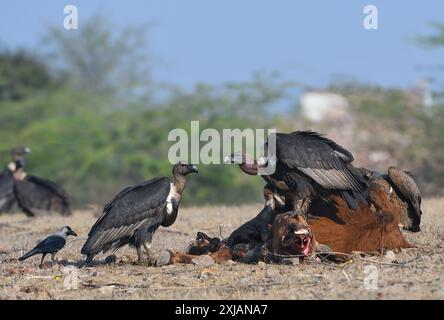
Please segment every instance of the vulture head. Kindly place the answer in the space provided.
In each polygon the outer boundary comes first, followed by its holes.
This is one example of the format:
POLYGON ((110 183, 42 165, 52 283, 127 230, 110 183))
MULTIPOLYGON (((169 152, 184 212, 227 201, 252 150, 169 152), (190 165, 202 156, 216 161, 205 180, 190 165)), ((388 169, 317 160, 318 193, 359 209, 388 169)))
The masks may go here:
POLYGON ((173 166, 172 172, 174 176, 178 175, 185 176, 191 173, 198 173, 198 168, 196 165, 190 164, 186 164, 180 162, 173 166))
POLYGON ((258 166, 256 160, 249 156, 244 153, 235 153, 233 154, 225 157, 224 160, 224 164, 238 164, 241 170, 246 173, 250 175, 257 175, 258 171, 258 166))
POLYGON ((24 155, 31 152, 31 149, 27 147, 19 146, 12 149, 11 150, 11 156, 14 161, 20 160, 23 159, 24 155))
POLYGON ((23 171, 23 169, 25 164, 24 155, 31 152, 31 149, 27 147, 20 146, 14 148, 10 150, 12 160, 14 160, 8 166, 9 170, 14 173, 14 178, 17 180, 23 180, 26 175, 23 171))

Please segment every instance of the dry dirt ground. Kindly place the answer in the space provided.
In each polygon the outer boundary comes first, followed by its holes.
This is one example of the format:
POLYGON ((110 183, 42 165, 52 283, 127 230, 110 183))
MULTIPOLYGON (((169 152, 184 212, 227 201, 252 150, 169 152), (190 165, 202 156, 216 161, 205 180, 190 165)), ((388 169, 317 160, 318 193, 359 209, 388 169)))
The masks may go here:
MULTIPOLYGON (((117 252, 116 264, 99 263, 92 267, 77 268, 83 259, 79 252, 95 219, 93 211, 77 211, 71 218, 56 217, 28 218, 20 213, 0 216, 0 299, 444 299, 444 199, 429 199, 424 202, 422 232, 414 234, 405 233, 407 240, 418 247, 392 255, 361 256, 357 253, 351 262, 337 265, 322 263, 306 265, 246 265, 238 263, 231 263, 224 265, 174 265, 157 268, 135 264, 136 256, 132 248, 124 248, 117 252), (79 238, 71 238, 66 247, 59 253, 58 258, 64 260, 62 265, 46 263, 42 269, 38 268, 39 258, 34 257, 20 263, 16 259, 46 236, 62 225, 69 225, 79 234, 79 238)), ((153 249, 157 255, 164 247, 182 252, 195 236, 197 231, 204 231, 211 235, 218 235, 222 226, 222 234, 226 236, 239 225, 252 217, 261 209, 261 204, 248 206, 225 207, 181 208, 178 219, 170 229, 159 229, 154 238, 153 249)), ((103 262, 106 257, 101 255, 95 259, 103 262)))

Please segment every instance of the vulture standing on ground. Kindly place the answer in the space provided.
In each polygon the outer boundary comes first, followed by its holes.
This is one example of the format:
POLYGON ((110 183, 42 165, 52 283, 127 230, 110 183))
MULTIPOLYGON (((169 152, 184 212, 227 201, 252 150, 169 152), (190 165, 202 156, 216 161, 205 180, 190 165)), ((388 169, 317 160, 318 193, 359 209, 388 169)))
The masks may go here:
MULTIPOLYGON (((261 175, 267 183, 264 192, 267 201, 266 206, 274 210, 276 205, 286 206, 298 213, 306 214, 312 199, 317 196, 323 197, 332 193, 339 193, 353 210, 357 207, 359 202, 366 202, 368 187, 368 181, 360 171, 352 165, 354 159, 351 153, 331 140, 324 137, 318 133, 310 131, 298 131, 288 134, 276 133, 276 154, 264 156, 257 161, 247 161, 248 157, 242 156, 240 166, 243 171, 252 175, 257 174, 260 167, 272 166, 275 170, 272 175, 261 175)), ((232 156, 224 162, 236 162, 236 156, 232 156)), ((268 151, 268 141, 266 141, 264 151, 268 151)))
POLYGON ((29 216, 35 216, 51 214, 71 215, 70 203, 69 196, 63 188, 50 180, 31 175, 27 175, 20 179, 16 179, 14 182, 14 193, 18 206, 29 216))
POLYGON ((13 189, 13 185, 14 183, 13 178, 13 174, 9 169, 5 169, 1 174, 0 172, 0 213, 10 211, 15 202, 15 199, 13 189))
MULTIPOLYGON (((50 180, 27 174, 24 170, 24 155, 30 152, 31 149, 24 147, 13 148, 11 152, 13 162, 10 163, 0 178, 0 196, 7 195, 6 199, 10 200, 3 203, 4 208, 8 202, 10 207, 16 201, 20 209, 29 216, 35 216, 47 214, 52 214, 56 213, 64 215, 71 215, 69 196, 63 188, 50 180)), ((0 202, 6 198, 0 198, 0 202)))
POLYGON ((199 172, 196 165, 177 163, 172 170, 173 178, 164 177, 151 179, 135 186, 129 187, 121 191, 115 198, 105 205, 103 212, 91 229, 87 240, 80 253, 87 255, 86 262, 91 262, 95 255, 101 252, 105 253, 109 250, 117 251, 120 247, 128 244, 136 247, 139 262, 142 261, 142 246, 146 253, 150 264, 155 262, 149 249, 155 231, 161 226, 167 227, 172 225, 176 220, 182 193, 186 184, 186 175, 199 172))
POLYGON ((24 155, 32 151, 26 147, 17 147, 11 150, 11 156, 12 160, 0 175, 0 212, 7 212, 11 209, 15 202, 14 187, 14 172, 19 168, 23 168, 24 164, 24 155))
MULTIPOLYGON (((21 208, 23 212, 29 216, 36 216, 48 214, 53 214, 57 213, 63 215, 70 215, 71 213, 69 196, 63 188, 52 181, 32 175, 30 175, 24 172, 24 154, 29 153, 30 149, 25 147, 25 151, 22 155, 19 160, 14 159, 15 161, 14 174, 13 172, 14 182, 13 189, 15 198, 19 207, 21 208)), ((15 149, 13 149, 13 154, 15 149)))
POLYGON ((392 203, 401 209, 400 223, 405 230, 416 232, 420 232, 420 223, 422 214, 421 205, 421 193, 416 183, 409 172, 404 171, 394 167, 390 167, 387 173, 375 172, 362 168, 360 169, 368 178, 370 183, 378 184, 387 194, 392 203))

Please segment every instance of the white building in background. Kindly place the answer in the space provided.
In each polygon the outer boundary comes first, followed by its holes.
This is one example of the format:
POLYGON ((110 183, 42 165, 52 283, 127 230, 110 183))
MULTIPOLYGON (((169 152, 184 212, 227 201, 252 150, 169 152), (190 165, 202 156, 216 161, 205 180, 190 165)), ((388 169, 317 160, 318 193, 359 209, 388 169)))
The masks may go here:
POLYGON ((306 119, 313 122, 320 122, 326 120, 339 120, 347 115, 349 106, 348 100, 343 96, 339 94, 329 92, 313 91, 311 92, 307 92, 301 95, 300 101, 302 116, 306 119))

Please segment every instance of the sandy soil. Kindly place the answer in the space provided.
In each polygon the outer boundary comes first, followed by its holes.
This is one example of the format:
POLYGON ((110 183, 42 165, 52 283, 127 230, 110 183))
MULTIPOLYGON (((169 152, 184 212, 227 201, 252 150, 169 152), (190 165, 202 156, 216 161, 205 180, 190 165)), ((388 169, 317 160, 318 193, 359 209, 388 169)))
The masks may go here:
MULTIPOLYGON (((352 261, 338 265, 324 263, 305 265, 245 265, 237 263, 222 265, 173 265, 159 268, 135 265, 136 255, 132 248, 124 248, 117 252, 117 264, 99 263, 92 267, 77 268, 84 257, 79 254, 90 228, 96 219, 93 211, 76 211, 72 217, 46 217, 31 219, 20 213, 0 216, 0 299, 444 299, 444 199, 429 199, 424 202, 422 232, 414 234, 405 232, 406 239, 417 247, 393 255, 361 256, 356 254, 352 261), (79 238, 71 238, 66 247, 59 253, 58 258, 63 260, 63 264, 46 263, 42 269, 38 268, 39 256, 20 263, 15 259, 62 225, 69 225, 79 234, 79 238)), ((156 254, 166 248, 182 252, 195 236, 197 230, 218 236, 221 228, 224 237, 242 223, 254 216, 261 208, 261 204, 238 207, 217 207, 181 208, 178 219, 170 229, 161 229, 156 233, 152 248, 156 254)), ((95 259, 103 262, 106 256, 100 255, 95 259)))

